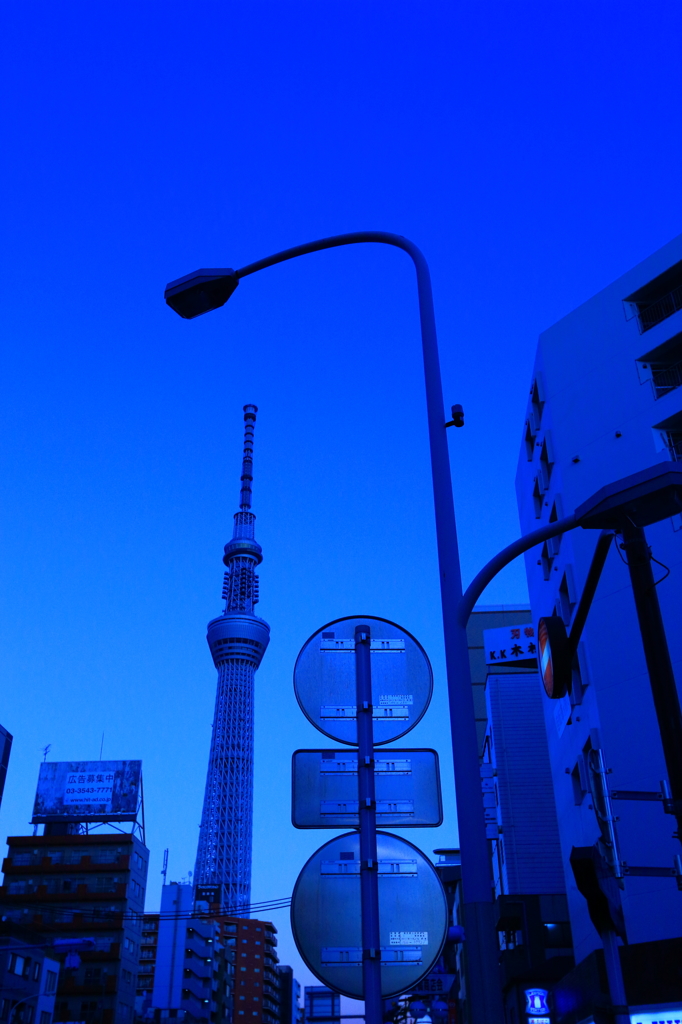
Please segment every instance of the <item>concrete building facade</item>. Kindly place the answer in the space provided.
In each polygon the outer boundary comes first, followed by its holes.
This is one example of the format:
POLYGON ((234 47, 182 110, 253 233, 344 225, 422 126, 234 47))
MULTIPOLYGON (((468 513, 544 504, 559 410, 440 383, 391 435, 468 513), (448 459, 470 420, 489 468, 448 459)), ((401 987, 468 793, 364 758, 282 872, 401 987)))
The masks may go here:
MULTIPOLYGON (((568 514, 603 486, 667 459, 682 459, 682 235, 541 334, 530 388, 517 473, 517 497, 523 534, 568 514)), ((572 694, 558 701, 541 696, 576 962, 597 954, 601 942, 576 883, 570 861, 573 847, 589 847, 601 837, 593 792, 596 759, 603 757, 610 790, 617 795, 630 791, 658 793, 666 771, 625 556, 617 538, 612 544, 574 663, 572 694)), ((632 945, 678 939, 682 934, 682 896, 670 871, 680 847, 673 835, 675 823, 656 799, 614 800, 619 857, 626 871, 620 892, 626 937, 632 945), (661 867, 660 877, 628 875, 628 866, 661 867)), ((526 566, 533 621, 556 612, 569 629, 596 546, 595 532, 577 529, 527 552, 526 566)), ((646 528, 647 539, 656 560, 657 589, 678 686, 682 677, 682 630, 678 627, 682 597, 682 520, 677 516, 646 528)))
POLYGON ((188 1024, 230 1024, 232 997, 219 923, 211 918, 194 912, 194 887, 188 884, 172 882, 162 887, 161 906, 159 914, 144 914, 136 999, 136 1020, 141 1021, 181 1020, 188 1024))
POLYGON ((234 1003, 233 1016, 234 1024, 279 1024, 281 1011, 280 978, 278 971, 277 940, 277 929, 272 923, 253 919, 223 917, 220 921, 222 939, 228 951, 234 953, 234 1003))
POLYGON ((47 941, 31 929, 11 921, 2 921, 0 925, 0 1021, 16 1024, 52 1024, 60 969, 61 965, 51 952, 47 941))

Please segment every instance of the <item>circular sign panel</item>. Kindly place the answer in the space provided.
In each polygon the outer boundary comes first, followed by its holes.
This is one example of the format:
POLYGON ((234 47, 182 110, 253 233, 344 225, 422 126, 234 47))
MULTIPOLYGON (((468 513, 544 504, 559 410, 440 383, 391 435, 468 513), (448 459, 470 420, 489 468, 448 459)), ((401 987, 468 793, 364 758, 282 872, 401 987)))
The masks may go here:
POLYGON ((355 654, 355 627, 366 624, 370 631, 370 655, 374 733, 374 744, 379 745, 397 739, 412 729, 423 716, 431 699, 433 684, 433 674, 427 655, 416 639, 408 632, 390 621, 370 616, 353 616, 336 620, 321 628, 308 640, 299 653, 294 670, 294 686, 299 705, 310 722, 325 735, 347 744, 357 744, 355 654))
MULTIPOLYGON (((295 885, 291 908, 292 931, 300 955, 316 977, 334 990, 355 999, 363 999, 359 833, 355 832, 337 837, 317 850, 304 867, 295 885)), ((446 896, 436 870, 422 852, 406 840, 378 831, 377 842, 382 997, 387 998, 410 990, 431 970, 442 952, 448 929, 448 912, 446 896)))
POLYGON ((571 690, 572 678, 572 657, 565 625, 560 616, 554 615, 539 619, 538 628, 538 651, 541 677, 546 694, 550 699, 561 699, 571 690))

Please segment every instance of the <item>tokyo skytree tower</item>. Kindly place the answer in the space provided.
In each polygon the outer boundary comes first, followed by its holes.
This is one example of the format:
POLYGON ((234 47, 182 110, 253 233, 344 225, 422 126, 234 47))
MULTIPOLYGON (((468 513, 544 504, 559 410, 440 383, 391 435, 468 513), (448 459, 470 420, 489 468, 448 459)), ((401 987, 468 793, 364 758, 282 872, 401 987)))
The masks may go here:
POLYGON ((225 545, 224 612, 208 624, 207 639, 218 675, 214 720, 194 880, 197 885, 220 886, 220 908, 238 916, 248 916, 250 901, 252 843, 254 722, 254 678, 269 641, 270 626, 253 612, 259 598, 256 568, 262 560, 262 549, 254 538, 255 515, 250 511, 253 473, 253 439, 257 410, 256 405, 245 405, 244 410, 245 428, 239 511, 235 514, 233 538, 225 545))

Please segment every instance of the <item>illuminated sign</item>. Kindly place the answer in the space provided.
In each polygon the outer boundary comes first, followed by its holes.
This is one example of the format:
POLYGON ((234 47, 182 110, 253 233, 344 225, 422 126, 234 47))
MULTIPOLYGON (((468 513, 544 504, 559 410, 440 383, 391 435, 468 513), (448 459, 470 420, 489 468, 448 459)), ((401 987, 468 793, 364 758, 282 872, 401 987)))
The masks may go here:
POLYGON ((630 1018, 631 1024, 682 1024, 682 1004, 679 1003, 674 1006, 662 1006, 642 1012, 631 1012, 630 1018))
POLYGON ((572 656, 563 620, 557 615, 539 619, 538 628, 538 647, 541 679, 547 696, 552 699, 562 699, 571 688, 572 664, 572 656))
MULTIPOLYGON (((524 991, 526 999, 526 1013, 533 1015, 532 1020, 533 1024, 540 1024, 541 1018, 536 1015, 549 1015, 549 1008, 547 1001, 548 991, 540 988, 531 988, 524 991)), ((549 1024, 549 1016, 545 1017, 549 1024)))
POLYGON ((532 624, 523 624, 516 626, 507 626, 498 628, 483 630, 483 639, 485 660, 487 665, 508 664, 518 662, 535 661, 537 656, 536 630, 532 624))
POLYGON ((141 760, 132 761, 46 762, 41 764, 33 812, 32 824, 63 819, 79 821, 136 821, 139 803, 141 780, 141 760))

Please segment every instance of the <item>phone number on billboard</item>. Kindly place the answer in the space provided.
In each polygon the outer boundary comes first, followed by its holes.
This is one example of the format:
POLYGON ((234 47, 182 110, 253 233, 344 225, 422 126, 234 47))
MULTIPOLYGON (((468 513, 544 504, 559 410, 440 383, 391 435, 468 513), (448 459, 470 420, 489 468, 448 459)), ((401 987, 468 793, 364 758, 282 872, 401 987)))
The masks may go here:
POLYGON ((84 795, 89 794, 104 794, 111 795, 113 787, 102 786, 104 787, 89 787, 67 788, 65 792, 67 795, 70 794, 84 795))

